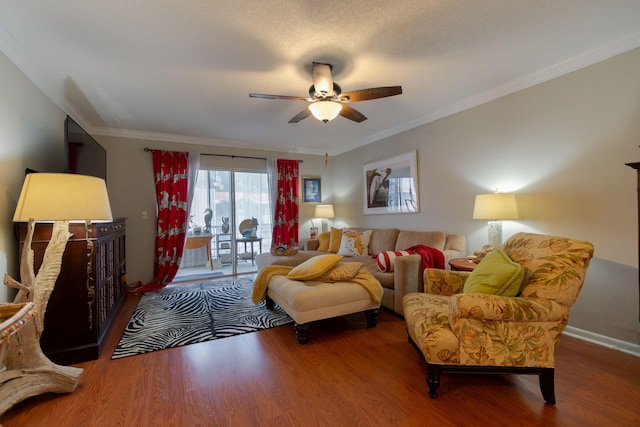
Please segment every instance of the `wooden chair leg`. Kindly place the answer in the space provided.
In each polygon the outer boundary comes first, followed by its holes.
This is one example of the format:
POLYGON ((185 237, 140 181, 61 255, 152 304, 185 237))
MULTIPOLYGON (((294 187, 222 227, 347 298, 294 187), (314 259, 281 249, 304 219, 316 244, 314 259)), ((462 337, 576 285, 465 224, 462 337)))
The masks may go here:
POLYGON ((275 302, 268 296, 266 296, 265 301, 265 305, 267 309, 274 309, 275 305, 275 302))
POLYGON ((373 309, 369 310, 366 310, 365 312, 367 328, 372 328, 376 327, 378 319, 378 309, 373 309))
POLYGON ((429 387, 429 396, 434 399, 437 398, 437 390, 440 385, 440 375, 441 371, 438 367, 433 365, 428 366, 427 376, 426 380, 429 387))
POLYGON ((300 344, 306 344, 308 341, 309 337, 309 333, 310 323, 302 324, 295 323, 294 326, 295 331, 297 340, 300 344))
POLYGON ((552 405, 556 403, 555 397, 554 384, 554 368, 544 369, 544 372, 539 375, 539 380, 541 392, 546 403, 552 405))

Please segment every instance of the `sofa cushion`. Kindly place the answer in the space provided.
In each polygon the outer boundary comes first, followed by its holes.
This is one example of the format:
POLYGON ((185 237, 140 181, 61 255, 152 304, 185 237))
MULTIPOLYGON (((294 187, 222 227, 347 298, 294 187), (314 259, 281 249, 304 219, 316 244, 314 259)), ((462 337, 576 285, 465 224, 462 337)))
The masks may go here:
POLYGON ((378 269, 383 272, 390 272, 394 271, 394 265, 396 257, 404 256, 414 254, 415 252, 411 250, 405 251, 384 251, 379 253, 376 258, 377 264, 378 269))
POLYGON ((373 230, 365 230, 363 231, 344 228, 342 232, 340 247, 337 253, 340 255, 349 256, 364 256, 370 254, 368 253, 369 241, 373 230))
POLYGON ((340 247, 341 240, 342 236, 342 229, 338 229, 331 226, 328 252, 335 253, 337 253, 340 247))
POLYGON ((341 255, 333 254, 325 254, 313 257, 305 261, 292 269, 287 275, 289 279, 302 281, 315 279, 321 276, 336 265, 343 257, 341 255))
POLYGON ((364 263, 360 262, 340 262, 320 277, 319 281, 331 282, 344 281, 348 281, 357 275, 364 266, 364 263))
POLYGON ((411 231, 401 230, 398 235, 395 246, 392 250, 401 251, 413 246, 422 245, 438 249, 438 250, 444 250, 447 237, 444 232, 436 231, 411 231))
POLYGON ((400 230, 396 228, 392 228, 390 229, 374 229, 370 240, 369 247, 369 254, 376 255, 384 251, 391 251, 395 250, 396 246, 396 241, 400 230))
POLYGON ((330 236, 330 232, 323 232, 325 233, 320 233, 318 236, 319 245, 317 249, 318 251, 323 252, 328 252, 329 250, 330 236))
POLYGON ((463 290, 464 293, 475 293, 499 295, 513 297, 517 295, 524 277, 524 268, 519 264, 511 260, 505 252, 499 249, 496 249, 485 256, 482 260, 471 273, 465 282, 463 290))

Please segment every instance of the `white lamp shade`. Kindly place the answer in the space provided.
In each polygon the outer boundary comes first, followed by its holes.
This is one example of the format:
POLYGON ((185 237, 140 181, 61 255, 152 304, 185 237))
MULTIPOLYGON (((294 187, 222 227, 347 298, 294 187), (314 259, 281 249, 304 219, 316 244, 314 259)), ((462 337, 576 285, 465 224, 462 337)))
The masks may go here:
POLYGON ((50 221, 63 220, 83 222, 87 220, 96 221, 113 221, 105 180, 96 177, 74 174, 50 173, 31 173, 26 176, 19 198, 13 220, 15 222, 27 222, 31 218, 37 221, 50 221))
POLYGON ((476 195, 475 200, 473 216, 474 219, 497 220, 519 219, 515 195, 511 194, 496 193, 494 194, 486 194, 476 195))
POLYGON ((342 109, 342 104, 332 101, 318 101, 307 106, 315 118, 322 121, 330 121, 337 117, 342 109))
POLYGON ((317 205, 315 209, 315 214, 314 216, 318 218, 335 218, 333 206, 331 205, 317 205))

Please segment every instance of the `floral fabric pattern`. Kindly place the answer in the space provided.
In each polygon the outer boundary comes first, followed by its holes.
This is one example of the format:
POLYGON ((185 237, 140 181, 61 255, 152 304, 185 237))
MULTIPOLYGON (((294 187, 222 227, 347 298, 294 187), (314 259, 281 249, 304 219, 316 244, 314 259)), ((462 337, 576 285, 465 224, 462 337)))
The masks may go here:
POLYGON ((540 367, 554 368, 554 354, 559 339, 568 319, 570 306, 574 303, 583 284, 587 269, 593 254, 593 246, 588 242, 558 237, 519 232, 504 243, 504 251, 525 269, 525 277, 520 294, 516 297, 461 293, 468 273, 433 269, 424 270, 425 293, 412 293, 404 296, 403 301, 405 318, 409 335, 429 363, 477 366, 540 367))
POLYGON ((372 230, 361 231, 357 230, 353 230, 345 228, 342 232, 340 247, 337 253, 346 256, 365 256, 369 254, 368 249, 370 238, 372 234, 372 230))
POLYGON ((299 206, 298 207, 299 193, 299 162, 295 160, 278 159, 276 163, 277 167, 277 199, 275 205, 274 223, 272 231, 272 240, 274 248, 281 245, 288 247, 297 245, 298 241, 299 206))
POLYGON ((154 280, 140 287, 139 292, 159 290, 172 281, 176 274, 180 265, 185 243, 188 224, 188 178, 187 174, 188 160, 188 152, 173 152, 158 150, 152 150, 157 204, 157 217, 156 248, 154 259, 154 280))

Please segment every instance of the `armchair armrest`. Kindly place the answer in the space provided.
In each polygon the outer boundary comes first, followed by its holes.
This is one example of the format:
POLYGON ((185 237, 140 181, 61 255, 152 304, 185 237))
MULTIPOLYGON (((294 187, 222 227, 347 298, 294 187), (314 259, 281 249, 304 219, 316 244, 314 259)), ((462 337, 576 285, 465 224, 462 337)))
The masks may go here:
POLYGON ((484 294, 457 294, 452 296, 450 304, 450 311, 452 318, 474 318, 485 321, 506 321, 529 322, 566 322, 568 318, 568 309, 563 305, 551 300, 540 298, 507 297, 484 294))
POLYGON ((437 295, 450 296, 456 294, 461 293, 463 289, 465 281, 470 274, 470 272, 460 271, 454 271, 431 268, 424 269, 424 292, 437 295))
POLYGON ((450 298, 449 315, 449 326, 459 341, 458 351, 460 364, 465 365, 486 366, 535 367, 554 368, 554 351, 568 317, 568 309, 555 301, 539 298, 506 297, 482 294, 456 294, 450 298))
POLYGON ((394 310, 403 316, 403 306, 402 299, 407 293, 418 292, 423 292, 424 286, 422 272, 422 255, 414 254, 409 256, 396 257, 394 263, 394 310))

